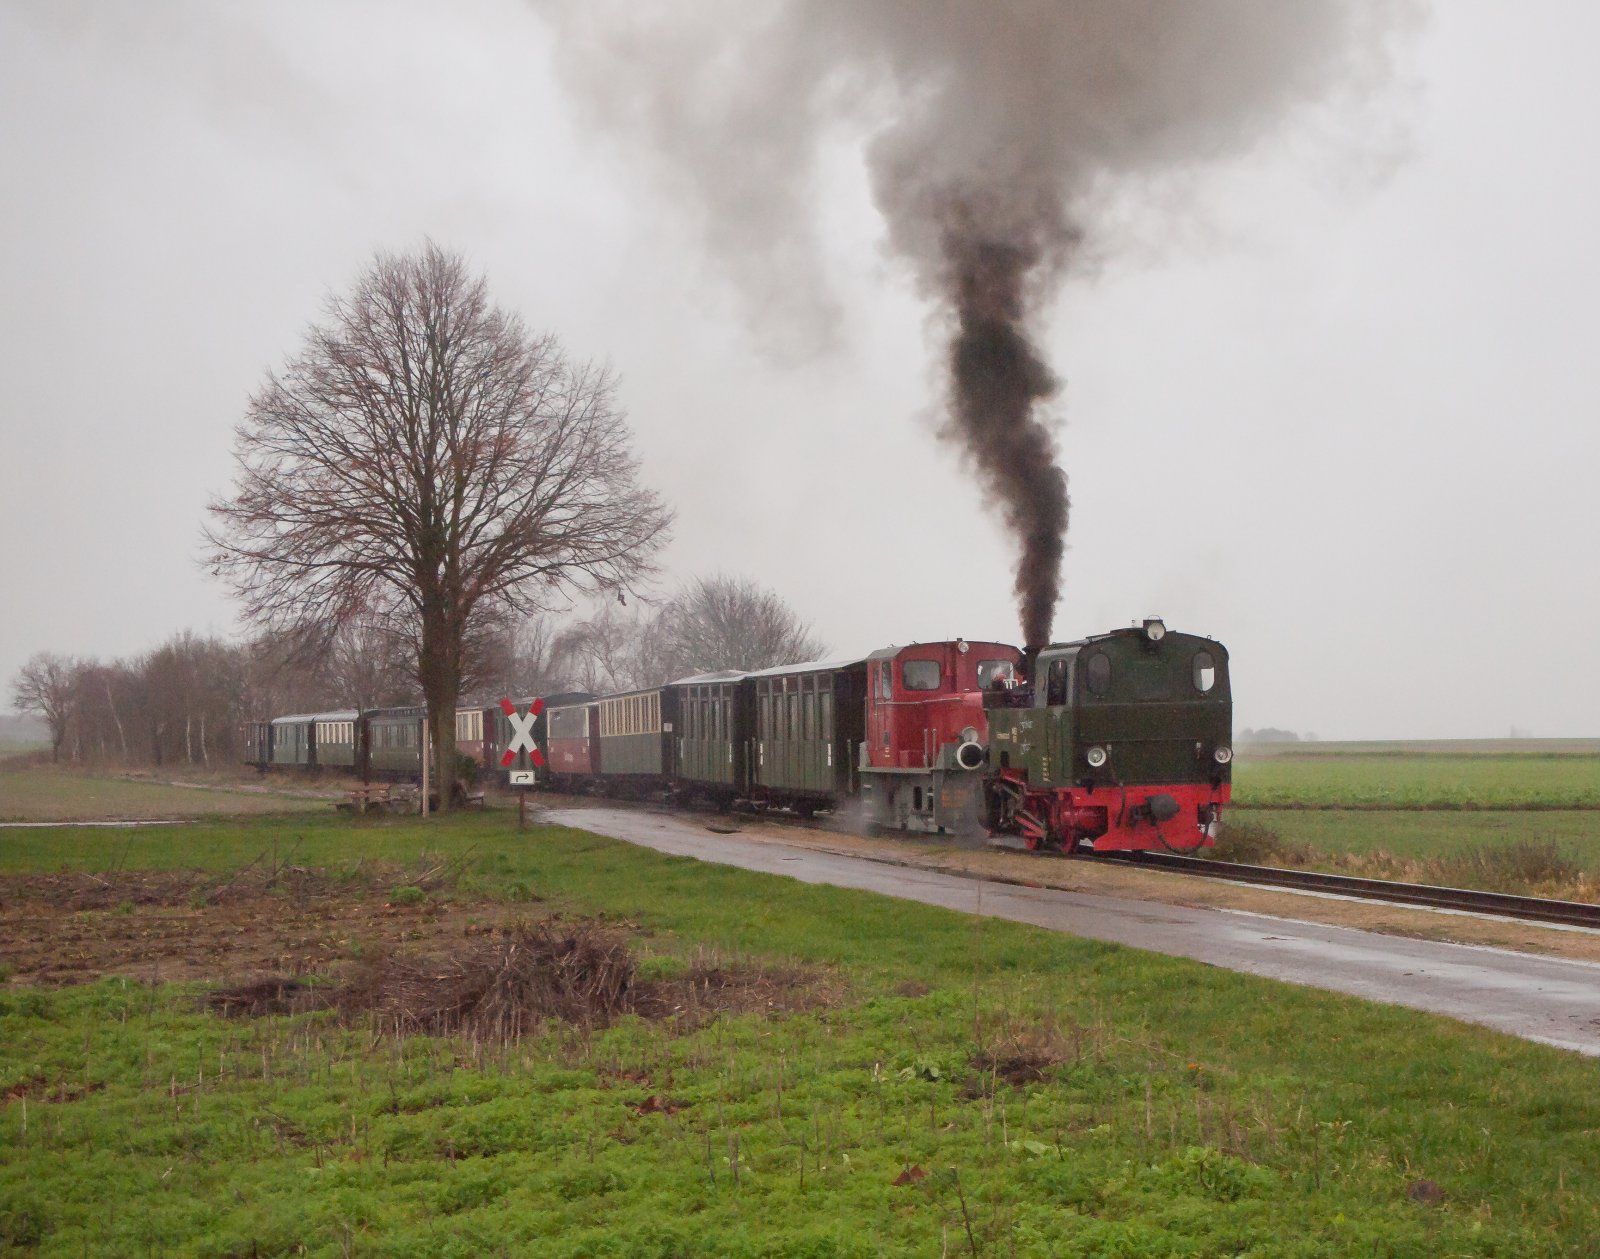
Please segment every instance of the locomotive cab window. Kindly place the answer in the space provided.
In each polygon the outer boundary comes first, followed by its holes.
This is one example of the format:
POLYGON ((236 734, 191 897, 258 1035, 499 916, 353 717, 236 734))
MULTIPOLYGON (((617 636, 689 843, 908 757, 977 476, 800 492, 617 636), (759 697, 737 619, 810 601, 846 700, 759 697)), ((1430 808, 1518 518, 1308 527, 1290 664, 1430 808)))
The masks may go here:
POLYGON ((934 691, 939 689, 941 682, 941 670, 938 662, 931 660, 908 660, 902 663, 902 684, 907 690, 918 691, 934 691))
POLYGON ((877 665, 879 686, 878 691, 880 699, 888 700, 892 698, 891 662, 882 661, 877 665))
POLYGON ((1210 653, 1202 650, 1193 657, 1193 681, 1196 690, 1203 694, 1208 693, 1213 689, 1216 681, 1216 669, 1214 660, 1210 653))
POLYGON ((1085 671, 1086 686, 1090 694, 1097 697, 1103 697, 1109 693, 1111 682, 1111 660, 1104 652, 1097 652, 1089 657, 1085 671))
POLYGON ((1068 703, 1069 687, 1068 660, 1063 656, 1050 661, 1046 681, 1046 706, 1063 706, 1068 703))
POLYGON ((997 685, 1008 685, 1014 680, 1014 670, 1011 661, 1003 659, 979 661, 977 668, 978 687, 983 690, 995 689, 997 685))

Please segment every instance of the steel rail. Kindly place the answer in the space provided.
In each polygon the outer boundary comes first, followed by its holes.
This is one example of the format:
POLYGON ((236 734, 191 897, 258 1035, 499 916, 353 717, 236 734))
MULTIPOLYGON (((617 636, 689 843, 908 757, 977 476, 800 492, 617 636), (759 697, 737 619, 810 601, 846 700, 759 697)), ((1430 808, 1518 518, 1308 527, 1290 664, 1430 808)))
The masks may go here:
POLYGON ((1196 876, 1318 892, 1402 904, 1416 905, 1527 920, 1600 929, 1600 905, 1512 894, 1374 879, 1312 871, 1262 866, 1154 852, 1099 855, 1096 859, 1109 859, 1134 866, 1153 867, 1196 876))

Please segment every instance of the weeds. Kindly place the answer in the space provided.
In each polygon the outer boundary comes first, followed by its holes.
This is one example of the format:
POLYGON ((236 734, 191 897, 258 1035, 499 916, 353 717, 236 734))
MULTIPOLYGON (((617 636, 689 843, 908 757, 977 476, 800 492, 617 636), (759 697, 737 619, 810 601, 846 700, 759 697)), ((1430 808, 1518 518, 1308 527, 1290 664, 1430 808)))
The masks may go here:
POLYGON ((1325 850, 1308 843, 1286 839, 1274 830, 1257 822, 1229 820, 1210 857, 1239 863, 1323 870, 1362 877, 1588 901, 1600 899, 1600 879, 1567 854, 1556 840, 1546 837, 1520 837, 1470 843, 1441 854, 1404 857, 1379 848, 1358 852, 1325 850))

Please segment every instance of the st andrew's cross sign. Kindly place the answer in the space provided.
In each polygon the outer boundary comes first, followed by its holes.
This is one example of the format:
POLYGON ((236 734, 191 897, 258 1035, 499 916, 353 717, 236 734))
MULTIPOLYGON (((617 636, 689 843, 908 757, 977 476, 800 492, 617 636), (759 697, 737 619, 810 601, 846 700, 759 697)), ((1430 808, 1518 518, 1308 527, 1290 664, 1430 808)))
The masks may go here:
MULTIPOLYGON (((508 698, 502 698, 501 707, 511 730, 499 764, 507 769, 514 763, 519 752, 526 752, 531 765, 538 769, 545 765, 545 758, 535 742, 533 730, 536 719, 544 709, 543 700, 539 698, 533 700, 525 713, 520 713, 514 703, 508 698)), ((512 771, 510 777, 512 785, 519 785, 519 778, 525 783, 533 780, 533 773, 525 771, 512 771)))

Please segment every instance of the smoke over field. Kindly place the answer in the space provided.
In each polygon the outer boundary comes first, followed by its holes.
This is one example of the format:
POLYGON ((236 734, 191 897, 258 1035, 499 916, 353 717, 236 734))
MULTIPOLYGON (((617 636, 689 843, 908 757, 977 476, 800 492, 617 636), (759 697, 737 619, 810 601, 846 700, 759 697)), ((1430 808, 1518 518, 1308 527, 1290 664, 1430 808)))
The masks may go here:
POLYGON ((888 249, 909 267, 944 327, 948 419, 941 433, 959 445, 1017 543, 1016 591, 1026 642, 1047 643, 1058 596, 1069 504, 1050 405, 1059 385, 1039 344, 1041 317, 1064 280, 1092 249, 1109 203, 1145 177, 1166 177, 1252 147, 1301 105, 1364 92, 1386 76, 1388 32, 1411 11, 1406 3, 1365 0, 750 0, 667 4, 547 0, 560 34, 563 71, 606 126, 644 145, 701 204, 707 240, 762 306, 792 305, 797 294, 824 306, 814 231, 817 157, 824 141, 841 133, 862 136, 875 200, 886 221, 888 249))

